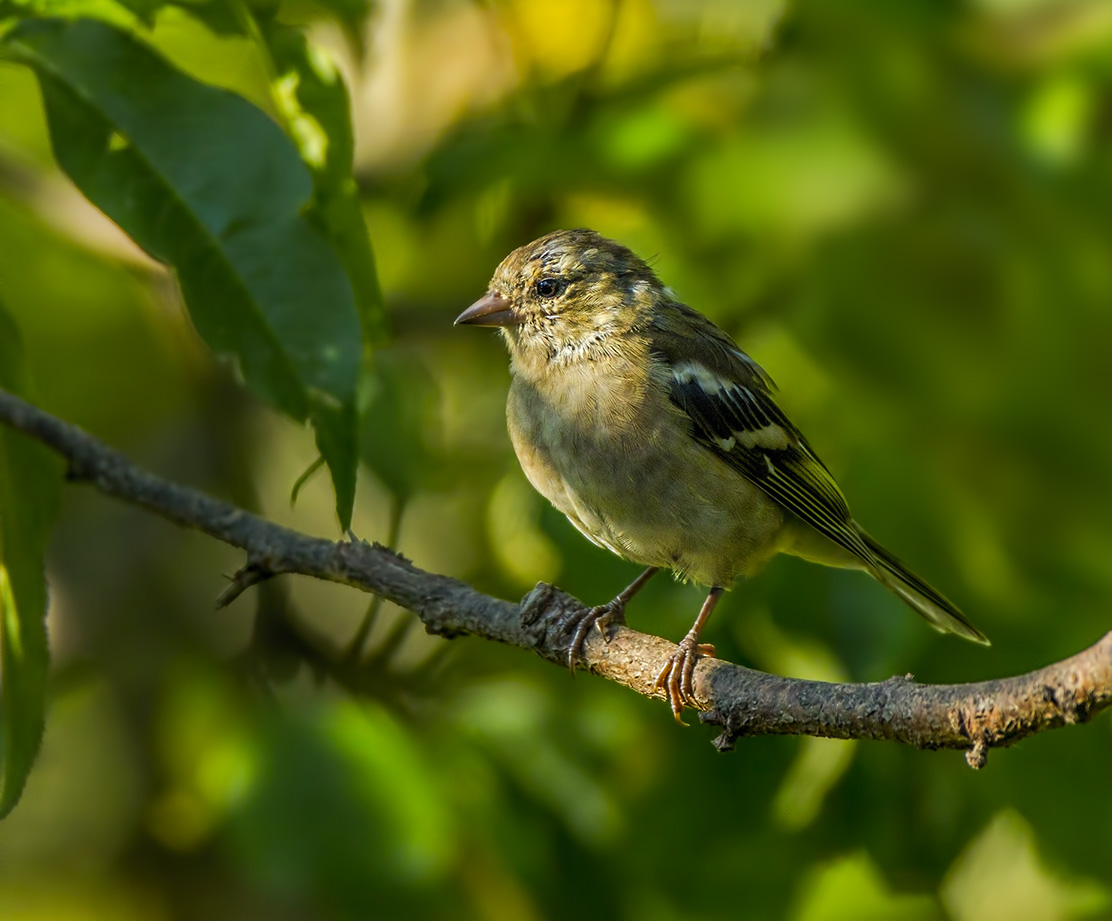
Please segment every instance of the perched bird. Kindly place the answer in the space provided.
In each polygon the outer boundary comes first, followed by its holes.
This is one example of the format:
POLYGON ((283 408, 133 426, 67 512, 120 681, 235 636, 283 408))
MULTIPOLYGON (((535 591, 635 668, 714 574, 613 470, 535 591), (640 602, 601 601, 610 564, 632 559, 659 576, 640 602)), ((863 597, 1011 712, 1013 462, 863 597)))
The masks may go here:
POLYGON ((775 404, 771 379, 725 332, 684 303, 632 251, 588 229, 553 232, 510 253, 496 270, 486 294, 458 317, 456 324, 499 327, 510 352, 512 377, 507 406, 508 428, 519 461, 529 481, 591 541, 648 569, 612 601, 588 611, 579 622, 568 655, 572 671, 590 627, 623 621, 625 604, 660 568, 711 587, 694 624, 656 679, 656 689, 666 695, 678 722, 685 704, 694 705, 693 674, 697 658, 714 650, 699 644, 699 635, 724 589, 738 577, 755 574, 774 554, 787 553, 832 566, 863 569, 902 598, 936 628, 985 644, 989 641, 951 603, 876 542, 854 520, 838 485, 805 439, 775 404))

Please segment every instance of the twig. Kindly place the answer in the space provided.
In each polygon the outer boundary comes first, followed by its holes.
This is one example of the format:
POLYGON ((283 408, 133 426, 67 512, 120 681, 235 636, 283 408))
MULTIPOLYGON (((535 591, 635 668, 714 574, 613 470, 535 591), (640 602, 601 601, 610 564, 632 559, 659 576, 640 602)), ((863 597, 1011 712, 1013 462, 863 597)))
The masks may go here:
MULTIPOLYGON (((423 571, 389 549, 361 541, 331 541, 298 533, 192 489, 156 477, 81 430, 0 389, 0 420, 44 443, 69 461, 69 478, 90 483, 102 492, 246 551, 248 562, 220 597, 227 604, 248 587, 276 574, 296 573, 348 585, 381 596, 416 613, 429 632, 449 637, 471 634, 531 650, 564 667, 576 617, 586 607, 576 598, 542 583, 517 604, 484 595, 459 580, 423 571)), ((714 744, 726 751, 739 737, 761 734, 796 734, 845 739, 893 739, 923 748, 963 749, 972 768, 984 766, 989 748, 1007 746, 1032 733, 1088 720, 1112 703, 1112 631, 1093 646, 1067 659, 1022 676, 962 685, 924 685, 902 676, 871 684, 827 683, 773 676, 714 659, 701 659, 695 672, 695 690, 703 721, 723 728, 714 744)), ((608 642, 596 632, 584 643, 583 658, 589 670, 646 696, 663 696, 654 689, 655 677, 676 647, 673 643, 620 626, 608 642)))

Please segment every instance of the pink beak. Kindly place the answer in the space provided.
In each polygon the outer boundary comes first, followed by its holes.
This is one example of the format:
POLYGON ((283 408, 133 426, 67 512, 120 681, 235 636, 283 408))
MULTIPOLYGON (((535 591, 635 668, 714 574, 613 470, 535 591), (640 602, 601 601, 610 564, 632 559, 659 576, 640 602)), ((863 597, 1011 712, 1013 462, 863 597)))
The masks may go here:
POLYGON ((498 292, 490 292, 478 300, 457 317, 454 325, 499 326, 516 326, 522 321, 513 310, 508 300, 498 292))

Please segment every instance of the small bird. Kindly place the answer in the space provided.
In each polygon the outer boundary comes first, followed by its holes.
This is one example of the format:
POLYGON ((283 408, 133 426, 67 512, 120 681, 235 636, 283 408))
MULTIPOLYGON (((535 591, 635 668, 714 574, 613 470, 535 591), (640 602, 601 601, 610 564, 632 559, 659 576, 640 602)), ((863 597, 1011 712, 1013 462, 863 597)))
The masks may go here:
POLYGON ((693 625, 656 678, 655 689, 667 697, 677 722, 685 705, 695 706, 693 678, 697 658, 715 651, 698 639, 722 592, 740 576, 754 575, 778 552, 833 566, 864 569, 939 629, 986 645, 988 641, 956 607, 881 546, 855 522, 839 487, 809 444, 774 402, 772 380, 725 332, 680 300, 633 251, 589 229, 556 231, 511 252, 497 268, 485 295, 457 317, 456 324, 499 327, 510 352, 512 378, 507 407, 508 430, 518 459, 529 481, 592 542, 648 569, 612 601, 584 612, 568 652, 572 672, 590 628, 623 622, 625 606, 656 572, 663 568, 711 588, 693 625))

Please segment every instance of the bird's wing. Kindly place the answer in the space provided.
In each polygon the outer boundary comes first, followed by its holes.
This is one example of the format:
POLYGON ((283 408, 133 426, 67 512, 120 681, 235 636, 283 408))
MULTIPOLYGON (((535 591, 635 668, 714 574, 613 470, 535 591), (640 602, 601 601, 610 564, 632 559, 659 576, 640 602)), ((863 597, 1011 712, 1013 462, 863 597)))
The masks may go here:
POLYGON ((653 352, 667 371, 670 399, 692 420, 692 437, 730 465, 782 506, 869 565, 875 561, 852 518, 845 499, 832 476, 804 438, 776 404, 772 396, 773 384, 764 371, 720 330, 696 312, 677 304, 684 314, 682 323, 664 323, 651 331, 653 352))
POLYGON ((670 398, 690 419, 692 437, 809 525, 862 560, 872 573, 939 629, 985 644, 989 640, 966 619, 962 612, 857 526, 839 487, 812 448, 776 404, 772 396, 773 384, 761 368, 708 319, 679 304, 679 322, 665 317, 650 328, 652 347, 666 380, 670 398))

